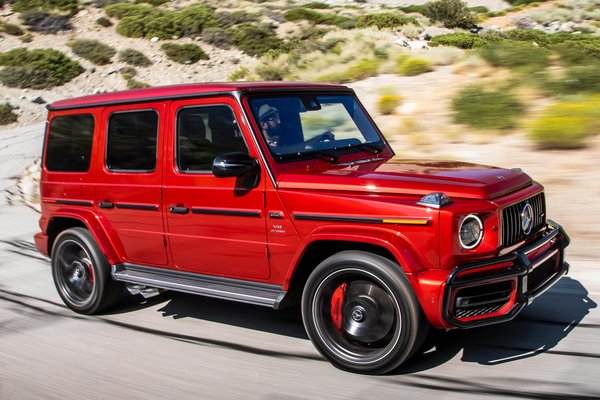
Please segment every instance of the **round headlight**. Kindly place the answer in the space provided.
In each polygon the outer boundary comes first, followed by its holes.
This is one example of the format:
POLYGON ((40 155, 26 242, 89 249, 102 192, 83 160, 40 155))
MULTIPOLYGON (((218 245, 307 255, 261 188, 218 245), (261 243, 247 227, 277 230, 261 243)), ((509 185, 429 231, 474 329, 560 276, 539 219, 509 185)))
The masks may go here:
POLYGON ((462 246, 466 249, 472 249, 479 245, 482 239, 483 235, 483 225, 479 217, 473 214, 471 214, 464 218, 460 226, 459 233, 459 239, 462 246))

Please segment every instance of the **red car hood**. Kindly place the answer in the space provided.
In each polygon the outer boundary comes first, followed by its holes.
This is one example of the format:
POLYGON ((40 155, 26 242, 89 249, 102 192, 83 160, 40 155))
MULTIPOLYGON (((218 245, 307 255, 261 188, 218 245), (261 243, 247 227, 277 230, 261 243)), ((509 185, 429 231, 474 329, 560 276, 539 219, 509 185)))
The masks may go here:
POLYGON ((528 175, 518 170, 511 170, 482 165, 447 161, 381 160, 364 163, 332 164, 330 166, 289 170, 277 176, 279 189, 297 189, 362 192, 372 193, 425 195, 434 192, 443 192, 451 197, 481 199, 493 199, 530 185, 532 181, 528 175))

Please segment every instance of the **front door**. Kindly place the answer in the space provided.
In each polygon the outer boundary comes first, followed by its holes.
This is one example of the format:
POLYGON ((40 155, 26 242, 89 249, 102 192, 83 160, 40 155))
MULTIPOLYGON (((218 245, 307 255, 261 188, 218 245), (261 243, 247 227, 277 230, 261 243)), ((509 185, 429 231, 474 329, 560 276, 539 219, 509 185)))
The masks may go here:
POLYGON ((253 144, 249 147, 240 128, 240 110, 235 101, 227 96, 218 98, 189 100, 172 102, 169 121, 174 124, 168 148, 163 204, 166 208, 168 241, 175 267, 190 272, 236 278, 268 279, 269 275, 264 208, 264 176, 257 186, 249 185, 244 178, 216 178, 211 171, 213 161, 216 156, 233 152, 241 152, 256 156, 256 149, 253 144))

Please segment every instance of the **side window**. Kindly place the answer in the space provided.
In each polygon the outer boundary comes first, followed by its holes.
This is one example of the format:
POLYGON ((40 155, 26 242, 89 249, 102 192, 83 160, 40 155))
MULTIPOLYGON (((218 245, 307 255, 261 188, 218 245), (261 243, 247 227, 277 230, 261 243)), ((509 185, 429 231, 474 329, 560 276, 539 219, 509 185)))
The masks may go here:
POLYGON ((177 168, 181 171, 210 171, 214 158, 220 155, 233 152, 242 152, 248 154, 248 149, 245 143, 232 110, 227 106, 204 106, 200 107, 190 107, 181 109, 177 115, 177 168))
POLYGON ((51 121, 45 161, 46 167, 49 171, 60 172, 85 172, 89 170, 92 147, 94 124, 94 119, 92 115, 73 115, 56 117, 51 121))
POLYGON ((158 127, 158 113, 149 109, 144 111, 124 112, 115 113, 110 116, 108 128, 106 164, 109 170, 120 170, 146 172, 154 170, 156 166, 156 154, 158 127))

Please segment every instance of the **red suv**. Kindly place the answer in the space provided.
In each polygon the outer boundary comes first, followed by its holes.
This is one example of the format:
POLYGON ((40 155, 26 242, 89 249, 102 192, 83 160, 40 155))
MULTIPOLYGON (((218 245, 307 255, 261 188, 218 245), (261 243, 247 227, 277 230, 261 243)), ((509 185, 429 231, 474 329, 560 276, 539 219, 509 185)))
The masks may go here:
POLYGON ((352 90, 344 86, 291 83, 214 83, 151 88, 70 99, 50 104, 44 150, 41 187, 42 203, 41 232, 34 236, 38 250, 52 258, 52 273, 58 291, 67 306, 79 313, 94 314, 114 304, 125 286, 132 292, 146 294, 157 288, 173 290, 279 308, 300 303, 306 331, 317 349, 337 367, 357 372, 382 373, 397 367, 418 349, 429 326, 446 329, 471 327, 508 321, 569 270, 563 253, 570 240, 560 226, 547 218, 543 187, 521 171, 455 162, 399 160, 352 90))

